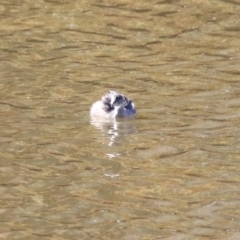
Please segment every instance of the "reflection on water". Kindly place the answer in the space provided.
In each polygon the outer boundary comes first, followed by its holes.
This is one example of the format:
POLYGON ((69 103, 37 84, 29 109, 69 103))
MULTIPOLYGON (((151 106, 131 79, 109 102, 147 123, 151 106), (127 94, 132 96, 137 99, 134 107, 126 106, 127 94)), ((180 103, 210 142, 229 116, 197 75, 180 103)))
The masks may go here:
POLYGON ((105 120, 92 119, 91 121, 91 125, 92 125, 101 131, 102 134, 99 134, 99 139, 97 140, 101 141, 103 138, 108 141, 105 143, 109 146, 113 146, 113 145, 121 142, 125 140, 123 139, 128 136, 128 135, 136 132, 136 127, 134 124, 134 120, 132 119, 108 119, 104 121, 105 120), (102 135, 103 137, 100 136, 102 135))
POLYGON ((240 7, 237 1, 204 1, 200 0, 186 1, 182 0, 174 1, 68 1, 63 0, 21 1, 0 1, 1 23, 0 60, 1 88, 0 105, 1 119, 0 130, 1 156, 0 169, 1 177, 0 190, 1 202, 0 215, 1 219, 0 238, 5 239, 162 239, 239 239, 240 220, 239 215, 240 204, 239 197, 240 168, 239 125, 240 88, 239 77, 239 15, 240 7), (139 109, 134 120, 122 120, 103 123, 89 120, 89 107, 102 93, 111 89, 131 95, 139 109))

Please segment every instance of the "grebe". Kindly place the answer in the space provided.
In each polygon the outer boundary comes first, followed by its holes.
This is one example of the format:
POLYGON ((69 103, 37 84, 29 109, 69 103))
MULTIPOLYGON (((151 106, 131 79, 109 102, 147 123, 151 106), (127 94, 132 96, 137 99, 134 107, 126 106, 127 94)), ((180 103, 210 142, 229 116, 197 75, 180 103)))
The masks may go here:
POLYGON ((91 107, 90 113, 91 117, 98 118, 111 119, 120 118, 124 118, 133 116, 136 112, 134 104, 131 99, 128 98, 122 94, 119 93, 114 91, 109 91, 103 96, 101 100, 96 101, 91 107))

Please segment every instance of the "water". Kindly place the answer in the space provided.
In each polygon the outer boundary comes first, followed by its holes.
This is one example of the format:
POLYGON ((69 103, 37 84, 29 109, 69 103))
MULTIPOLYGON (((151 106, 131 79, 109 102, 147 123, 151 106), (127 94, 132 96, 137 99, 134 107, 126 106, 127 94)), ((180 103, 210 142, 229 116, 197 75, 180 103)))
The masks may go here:
POLYGON ((169 239, 240 239, 239 184, 240 180, 239 113, 240 100, 239 63, 239 11, 240 5, 234 1, 139 1, 131 3, 127 1, 26 1, 0 1, 1 20, 0 35, 0 49, 1 97, 0 101, 1 121, 0 129, 1 155, 0 172, 1 214, 0 239, 169 239), (137 109, 136 119, 129 121, 122 120, 112 123, 90 123, 89 110, 92 103, 110 89, 121 92, 133 99, 137 109))

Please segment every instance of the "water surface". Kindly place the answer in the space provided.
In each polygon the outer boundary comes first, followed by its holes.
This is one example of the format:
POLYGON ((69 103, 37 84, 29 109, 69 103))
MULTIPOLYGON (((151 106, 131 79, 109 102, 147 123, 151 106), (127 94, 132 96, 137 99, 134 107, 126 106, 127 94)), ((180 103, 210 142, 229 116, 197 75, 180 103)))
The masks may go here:
POLYGON ((143 1, 71 1, 63 0, 13 1, 0 1, 1 23, 0 27, 1 119, 0 132, 1 152, 0 175, 1 215, 0 238, 5 239, 166 239, 239 239, 240 219, 239 185, 240 181, 239 112, 240 100, 239 63, 239 15, 240 5, 235 1, 143 1), (113 123, 90 123, 89 110, 92 103, 110 89, 122 92, 134 100, 137 110, 136 119, 129 121, 117 121, 113 123))

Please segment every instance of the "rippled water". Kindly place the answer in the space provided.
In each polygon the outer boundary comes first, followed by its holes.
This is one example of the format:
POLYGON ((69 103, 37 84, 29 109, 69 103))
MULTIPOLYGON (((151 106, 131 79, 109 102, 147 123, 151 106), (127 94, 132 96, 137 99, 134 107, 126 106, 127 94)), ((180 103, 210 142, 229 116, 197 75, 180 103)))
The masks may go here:
POLYGON ((181 0, 171 1, 119 1, 15 0, 1 1, 0 2, 1 21, 0 30, 0 81, 1 95, 0 100, 1 122, 0 128, 1 156, 0 169, 1 175, 0 188, 1 202, 0 215, 0 239, 153 239, 225 239, 234 240, 240 238, 240 175, 240 145, 239 110, 240 104, 239 37, 240 25, 239 16, 240 6, 238 1, 217 0, 209 1, 198 0, 188 1, 181 0), (123 120, 112 123, 89 122, 89 109, 92 103, 100 98, 109 89, 120 91, 133 99, 137 108, 137 117, 129 122, 123 120))

